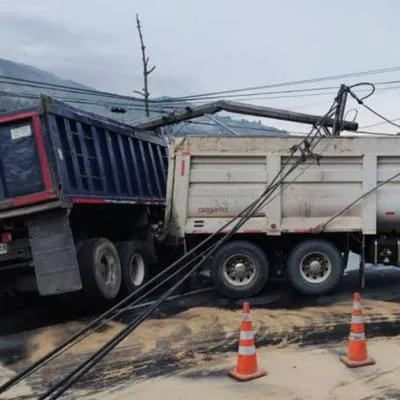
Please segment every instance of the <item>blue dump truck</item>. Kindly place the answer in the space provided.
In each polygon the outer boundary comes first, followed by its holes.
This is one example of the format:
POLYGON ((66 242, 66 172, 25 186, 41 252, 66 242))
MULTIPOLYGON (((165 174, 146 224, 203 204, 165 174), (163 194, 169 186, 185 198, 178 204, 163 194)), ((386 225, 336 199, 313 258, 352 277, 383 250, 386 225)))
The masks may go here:
POLYGON ((163 222, 168 164, 168 147, 165 139, 157 134, 84 112, 43 95, 35 108, 0 115, 0 291, 36 291, 43 296, 80 291, 92 299, 104 301, 112 300, 122 293, 129 293, 142 284, 149 275, 149 265, 157 262, 156 240, 163 222))

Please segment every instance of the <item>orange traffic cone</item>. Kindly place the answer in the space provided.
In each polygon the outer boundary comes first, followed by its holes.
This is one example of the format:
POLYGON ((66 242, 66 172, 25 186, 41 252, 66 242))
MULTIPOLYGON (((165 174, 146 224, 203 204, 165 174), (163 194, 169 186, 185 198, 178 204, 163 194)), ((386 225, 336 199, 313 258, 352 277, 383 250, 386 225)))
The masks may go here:
POLYGON ((239 345, 236 368, 229 373, 230 376, 239 381, 247 381, 267 375, 266 371, 258 368, 257 358, 256 353, 255 342, 250 314, 250 305, 248 302, 244 302, 243 307, 243 319, 241 323, 239 345))
POLYGON ((356 292, 353 297, 353 305, 351 323, 347 354, 346 356, 341 356, 340 359, 347 367, 353 368, 375 364, 374 359, 368 357, 364 326, 360 293, 356 292))

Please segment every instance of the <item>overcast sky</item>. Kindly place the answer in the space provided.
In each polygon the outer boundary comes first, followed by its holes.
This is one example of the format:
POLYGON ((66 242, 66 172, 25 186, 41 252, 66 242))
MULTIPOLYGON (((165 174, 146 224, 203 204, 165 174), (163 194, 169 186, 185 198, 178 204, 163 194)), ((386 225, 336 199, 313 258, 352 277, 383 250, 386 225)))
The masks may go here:
MULTIPOLYGON (((67 79, 72 79, 96 88, 131 95, 133 89, 141 89, 141 58, 135 22, 136 11, 140 13, 148 54, 157 68, 150 78, 150 94, 177 96, 339 74, 400 65, 399 30, 400 0, 338 0, 334 1, 314 0, 205 0, 199 1, 167 0, 70 0, 66 1, 44 0, 2 0, 0 7, 0 57, 30 64, 47 70, 67 79)), ((283 99, 258 100, 256 104, 295 109, 304 112, 324 112, 332 99, 332 95, 283 99)), ((400 117, 400 89, 375 94, 369 103, 390 118, 400 117)), ((400 79, 400 72, 346 81, 353 83, 367 79, 377 81, 400 79)), ((361 125, 378 122, 378 118, 361 111, 359 117, 361 125)), ((342 81, 328 81, 321 86, 338 86, 342 81)), ((383 124, 379 130, 398 131, 383 124)))

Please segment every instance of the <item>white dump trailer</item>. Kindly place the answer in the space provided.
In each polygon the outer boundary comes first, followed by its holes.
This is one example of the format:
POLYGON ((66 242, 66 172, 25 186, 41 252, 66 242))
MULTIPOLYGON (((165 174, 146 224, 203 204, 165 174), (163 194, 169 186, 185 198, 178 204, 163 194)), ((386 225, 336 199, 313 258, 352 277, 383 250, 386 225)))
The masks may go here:
MULTIPOLYGON (((274 192, 263 208, 250 218, 231 239, 214 254, 209 263, 211 277, 217 289, 226 296, 236 298, 255 295, 262 290, 269 277, 287 277, 295 288, 303 294, 320 295, 333 291, 339 284, 350 250, 360 254, 360 243, 364 243, 365 261, 374 264, 400 265, 400 137, 336 137, 322 137, 313 152, 320 155, 319 165, 312 156, 291 173, 274 192)), ((244 209, 261 194, 287 161, 292 147, 301 141, 301 137, 211 137, 189 136, 175 139, 170 154, 166 218, 174 234, 189 249, 218 230, 244 209)), ((286 168, 299 159, 297 152, 286 168)))

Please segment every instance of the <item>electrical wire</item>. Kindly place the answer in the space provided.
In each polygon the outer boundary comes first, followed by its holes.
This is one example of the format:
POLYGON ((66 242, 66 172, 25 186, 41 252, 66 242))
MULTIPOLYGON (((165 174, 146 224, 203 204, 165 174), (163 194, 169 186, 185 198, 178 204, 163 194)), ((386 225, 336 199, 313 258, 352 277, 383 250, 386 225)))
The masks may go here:
MULTIPOLYGON (((236 89, 199 94, 177 97, 173 97, 166 99, 149 99, 149 103, 163 104, 164 103, 182 101, 191 101, 221 98, 221 94, 225 98, 233 97, 238 98, 242 97, 266 94, 278 94, 314 91, 330 89, 335 89, 335 87, 331 87, 296 89, 280 91, 241 94, 229 95, 229 93, 235 93, 252 90, 260 90, 263 88, 271 88, 289 86, 300 84, 318 82, 342 78, 391 72, 399 70, 400 66, 382 69, 324 77, 298 81, 292 81, 275 84, 257 86, 241 89, 236 89)), ((93 96, 107 97, 122 100, 139 102, 145 104, 144 99, 132 96, 122 95, 115 93, 90 89, 85 89, 72 86, 57 84, 53 84, 41 81, 31 80, 4 75, 0 77, 0 83, 11 85, 36 88, 50 90, 55 90, 78 94, 85 94, 93 96)), ((398 80, 378 82, 375 85, 390 85, 400 83, 398 80)))
MULTIPOLYGON (((113 101, 108 101, 106 100, 101 102, 93 100, 85 99, 63 98, 65 97, 53 96, 60 100, 68 103, 101 106, 107 108, 114 106, 122 106, 127 111, 131 110, 134 111, 145 111, 145 106, 127 107, 127 103, 120 103, 113 101)), ((4 91, 0 91, 1 94, 12 97, 32 99, 38 99, 34 94, 4 91)), ((384 122, 365 126, 362 127, 362 129, 379 125, 385 123, 390 123, 395 126, 400 128, 400 125, 391 123, 399 119, 389 120, 377 113, 379 117, 384 119, 384 122)), ((284 98, 299 97, 307 97, 310 95, 287 95, 285 96, 278 96, 257 98, 253 98, 253 100, 284 98)), ((160 114, 167 113, 169 112, 165 108, 174 108, 166 105, 162 110, 151 107, 149 111, 160 114)), ((312 90, 330 89, 331 87, 322 88, 300 89, 300 91, 314 91, 312 90)), ((246 129, 250 130, 269 131, 267 129, 252 127, 247 127, 246 129)), ((399 83, 400 81, 384 81, 376 84, 384 84, 399 83)), ((328 93, 314 93, 311 95, 333 95, 334 93, 330 92, 328 93)), ((206 122, 200 122, 192 121, 190 123, 206 125, 206 122)), ((400 86, 393 88, 383 88, 381 91, 400 88, 400 86)), ((240 126, 229 125, 229 127, 236 128, 243 128, 240 126)), ((286 131, 290 133, 301 134, 302 132, 294 132, 286 131)), ((367 83, 361 83, 356 86, 364 85, 367 83)), ((287 93, 292 91, 281 91, 283 93, 287 93)), ((279 93, 279 91, 269 92, 272 93, 279 93)), ((138 120, 133 120, 129 122, 134 122, 138 120)), ((362 133, 370 133, 368 132, 359 132, 362 133)), ((209 122, 208 125, 212 126, 209 122)), ((11 79, 17 79, 16 77, 11 79)))
MULTIPOLYGON (((365 125, 359 128, 363 129, 383 125, 388 123, 385 121, 381 121, 383 122, 380 122, 368 125, 365 125)), ((390 119, 391 122, 398 121, 400 120, 400 117, 398 117, 390 119)))
POLYGON ((379 74, 384 73, 395 72, 400 70, 400 66, 394 66, 396 67, 391 67, 372 70, 368 70, 360 72, 345 73, 345 74, 327 76, 323 77, 308 79, 291 81, 274 84, 261 85, 235 89, 224 90, 220 91, 208 92, 191 96, 186 96, 174 98, 180 100, 193 97, 205 97, 218 94, 217 95, 242 92, 245 91, 265 89, 287 86, 298 85, 308 83, 312 83, 324 81, 341 79, 361 76, 366 75, 379 74))
POLYGON ((351 96, 361 105, 369 111, 386 122, 387 123, 395 127, 400 128, 400 125, 394 122, 372 108, 366 104, 365 103, 364 101, 374 93, 375 89, 374 85, 369 83, 369 84, 372 88, 371 93, 368 95, 361 98, 355 94, 352 90, 353 88, 363 84, 365 85, 367 83, 363 83, 355 85, 354 85, 348 88, 348 91, 351 96))
MULTIPOLYGON (((299 164, 304 161, 304 157, 300 157, 297 162, 293 164, 280 180, 276 182, 282 174, 278 173, 260 197, 255 206, 250 209, 246 216, 241 218, 234 228, 229 231, 223 238, 205 254, 203 259, 198 263, 180 280, 171 288, 154 304, 146 311, 132 322, 109 342, 107 343, 87 360, 79 366, 63 379, 43 394, 39 399, 44 399, 51 394, 51 399, 58 398, 64 392, 77 380, 90 369, 102 358, 107 354, 119 343, 125 338, 149 315, 178 287, 197 269, 199 268, 212 253, 235 233, 239 228, 245 224, 248 219, 254 213, 265 205, 265 197, 272 194, 275 190, 275 185, 280 185, 289 174, 296 169, 299 164)), ((329 112, 322 118, 322 122, 316 125, 320 125, 329 114, 333 113, 333 105, 329 112)), ((299 150, 300 146, 295 146, 292 150, 292 154, 299 150)), ((308 143, 306 149, 310 150, 310 144, 304 140, 300 143, 308 143)), ((316 135, 320 133, 321 126, 319 126, 316 135)), ((288 164, 290 160, 289 157, 284 165, 288 164)), ((280 168, 282 172, 284 167, 280 168)))
MULTIPOLYGON (((271 91, 263 92, 255 92, 243 94, 223 95, 209 96, 201 98, 194 97, 185 99, 184 101, 191 102, 203 102, 213 100, 225 99, 229 98, 234 99, 240 99, 244 98, 247 100, 278 99, 282 98, 303 97, 324 96, 329 95, 329 96, 338 94, 336 93, 338 92, 326 91, 332 89, 336 89, 336 87, 318 87, 314 88, 307 88, 292 90, 271 91), (319 91, 325 91, 322 93, 314 93, 319 91), (257 97, 260 96, 268 96, 269 97, 257 97), (281 96, 274 96, 279 95, 281 96)), ((156 104, 167 104, 170 102, 180 102, 174 99, 166 99, 164 100, 152 100, 150 101, 156 104)), ((379 89, 381 93, 388 90, 400 89, 400 86, 393 86, 391 87, 384 87, 379 89)), ((378 82, 373 85, 380 85, 380 83, 378 82)))
MULTIPOLYGON (((51 96, 54 98, 67 103, 88 105, 101 106, 108 109, 114 106, 118 106, 123 107, 125 111, 145 111, 145 106, 138 105, 136 106, 132 106, 126 103, 121 103, 113 101, 109 101, 105 100, 103 101, 99 101, 87 99, 71 98, 67 98, 52 94, 51 96)), ((33 100, 38 100, 40 96, 39 94, 37 95, 29 93, 25 93, 5 91, 0 91, 0 95, 7 97, 14 98, 23 98, 33 100)), ((169 111, 157 108, 150 107, 149 110, 154 113, 158 113, 161 114, 169 112, 169 111)))
POLYGON ((398 177, 400 176, 400 172, 399 172, 386 179, 386 180, 379 183, 371 189, 360 196, 333 216, 323 223, 319 225, 313 229, 313 233, 319 233, 323 232, 323 231, 327 225, 336 219, 341 215, 370 194, 374 192, 379 188, 384 185, 392 181, 398 177))
POLYGON ((395 127, 400 128, 400 125, 387 118, 383 115, 373 109, 367 105, 366 104, 362 104, 365 108, 375 115, 382 119, 383 120, 387 123, 395 127))
MULTIPOLYGON (((62 101, 69 102, 85 104, 89 104, 106 106, 110 105, 123 106, 127 107, 131 106, 130 104, 106 100, 101 101, 93 99, 63 97, 59 95, 55 94, 51 94, 52 97, 58 99, 62 101)), ((38 94, 22 92, 8 91, 0 91, 0 94, 6 97, 14 97, 25 98, 35 100, 39 98, 41 94, 46 94, 44 93, 38 94)), ((135 107, 144 109, 144 105, 137 105, 135 107)), ((158 108, 157 111, 161 111, 158 108)))
POLYGON ((58 90, 67 92, 72 93, 76 93, 89 94, 95 96, 110 97, 120 99, 132 100, 133 99, 144 103, 144 100, 133 96, 120 95, 116 93, 109 92, 92 89, 86 89, 80 88, 73 86, 64 85, 47 83, 42 81, 30 80, 22 78, 0 75, 0 83, 11 84, 17 86, 31 87, 44 88, 58 90))
MULTIPOLYGON (((336 94, 336 92, 315 93, 297 94, 290 94, 274 96, 266 96, 269 92, 264 92, 262 97, 250 96, 244 100, 251 101, 285 99, 309 97, 322 96, 332 96, 336 94)), ((126 107, 130 106, 130 103, 107 100, 97 101, 93 99, 85 98, 66 98, 65 101, 80 103, 87 102, 91 104, 110 104, 118 106, 126 107)), ((183 108, 187 105, 182 101, 181 104, 169 105, 171 102, 167 100, 157 101, 155 100, 150 102, 153 106, 150 111, 156 112, 160 112, 160 109, 155 107, 162 107, 163 112, 167 112, 167 109, 174 109, 183 108)), ((36 99, 39 95, 35 95, 30 93, 26 93, 6 91, 1 91, 5 96, 10 95, 25 97, 36 99)), ((204 104, 208 102, 208 100, 218 100, 225 99, 225 97, 216 97, 214 98, 209 98, 199 100, 193 99, 196 104, 204 104)), ((395 90, 400 89, 400 86, 380 88, 378 94, 391 90, 395 90)), ((136 108, 145 107, 142 101, 140 104, 135 105, 136 108)), ((50 93, 51 96, 60 98, 60 95, 50 93)), ((312 89, 308 89, 303 91, 306 92, 310 91, 312 89)), ((134 105, 136 100, 131 100, 134 105)), ((239 99, 235 96, 234 100, 239 99)))

